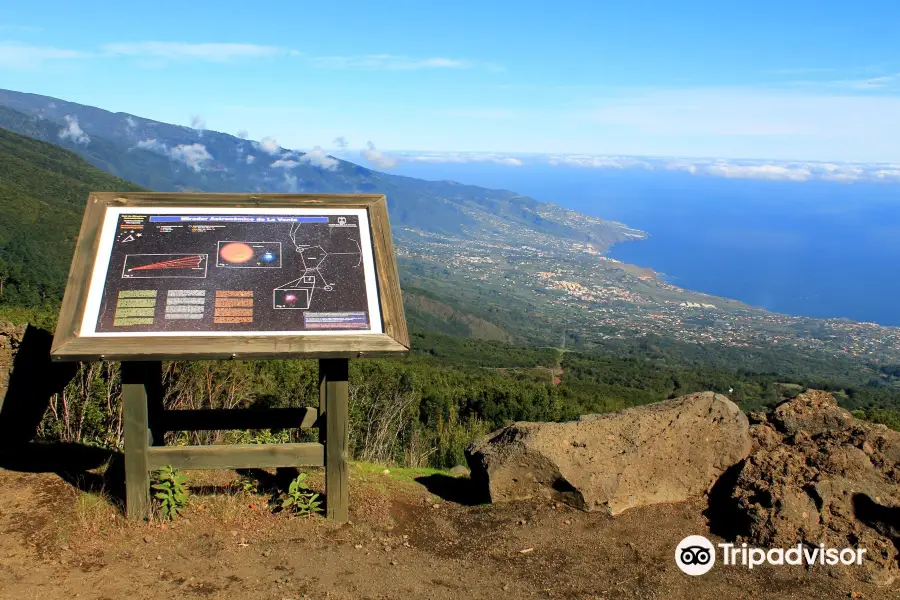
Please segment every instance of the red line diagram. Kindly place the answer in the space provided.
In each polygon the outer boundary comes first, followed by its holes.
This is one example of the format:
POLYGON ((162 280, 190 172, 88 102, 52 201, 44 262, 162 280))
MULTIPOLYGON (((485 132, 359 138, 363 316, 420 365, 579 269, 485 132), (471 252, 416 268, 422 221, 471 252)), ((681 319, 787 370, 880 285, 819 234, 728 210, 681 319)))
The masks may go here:
POLYGON ((159 269, 169 269, 190 268, 195 269, 199 268, 203 260, 203 256, 197 255, 192 256, 187 256, 175 259, 153 263, 137 267, 129 268, 128 271, 156 270, 159 269))

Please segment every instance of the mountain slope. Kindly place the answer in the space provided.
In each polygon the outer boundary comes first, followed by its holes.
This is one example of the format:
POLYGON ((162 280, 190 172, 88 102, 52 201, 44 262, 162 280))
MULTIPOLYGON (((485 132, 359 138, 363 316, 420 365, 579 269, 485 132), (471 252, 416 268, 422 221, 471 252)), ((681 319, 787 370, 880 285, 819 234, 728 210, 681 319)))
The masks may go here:
POLYGON ((36 305, 61 298, 85 203, 91 190, 140 190, 138 186, 98 170, 67 151, 52 145, 0 129, 0 277, 3 281, 2 301, 9 304, 36 305))
POLYGON ((98 167, 157 191, 198 190, 214 192, 253 192, 384 193, 388 198, 392 223, 400 237, 408 230, 521 242, 508 236, 510 226, 516 229, 516 238, 522 229, 557 239, 591 243, 599 248, 644 235, 617 223, 591 218, 505 190, 493 190, 446 181, 428 181, 382 173, 317 152, 305 153, 279 147, 270 140, 257 142, 214 131, 198 130, 33 94, 0 89, 0 127, 67 147, 98 167))

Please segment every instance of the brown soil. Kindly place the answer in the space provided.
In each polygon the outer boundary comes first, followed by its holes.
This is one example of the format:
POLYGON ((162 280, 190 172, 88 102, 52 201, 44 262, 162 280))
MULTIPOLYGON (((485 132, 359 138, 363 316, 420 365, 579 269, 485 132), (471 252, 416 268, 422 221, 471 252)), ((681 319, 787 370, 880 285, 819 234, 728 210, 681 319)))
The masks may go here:
MULTIPOLYGON (((711 537, 699 502, 652 506, 627 511, 618 517, 582 512, 547 502, 470 507, 432 495, 422 484, 355 468, 351 484, 351 523, 338 527, 319 518, 308 519, 271 514, 262 497, 235 490, 233 473, 188 473, 196 489, 182 519, 168 525, 126 523, 117 509, 96 494, 85 494, 52 474, 0 472, 0 599, 92 598, 109 600, 176 597, 261 599, 500 598, 632 599, 897 598, 897 589, 880 589, 796 567, 762 567, 752 570, 718 565, 704 577, 682 575, 674 563, 674 548, 683 537, 697 533, 711 537)), ((465 498, 466 481, 433 474, 423 482, 446 497, 465 498)))

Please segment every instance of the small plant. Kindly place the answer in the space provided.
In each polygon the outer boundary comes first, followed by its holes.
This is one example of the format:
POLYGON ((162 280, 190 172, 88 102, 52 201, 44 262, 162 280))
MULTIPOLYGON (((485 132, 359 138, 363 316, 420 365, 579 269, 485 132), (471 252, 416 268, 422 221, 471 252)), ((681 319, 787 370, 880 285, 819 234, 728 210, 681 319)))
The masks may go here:
POLYGON ((250 475, 245 474, 241 475, 238 481, 238 485, 243 492, 250 494, 257 494, 259 491, 259 484, 256 478, 250 475))
POLYGON ((284 443, 291 442, 290 430, 278 430, 274 431, 270 429, 263 429, 261 430, 251 430, 241 431, 237 437, 237 443, 261 444, 284 443))
POLYGON ((151 486, 154 496, 159 502, 162 515, 169 520, 173 520, 182 510, 187 502, 188 491, 186 484, 186 477, 170 466, 164 466, 154 473, 154 482, 151 486))
POLYGON ((294 513, 308 518, 322 511, 319 499, 319 495, 311 490, 306 482, 306 473, 301 473, 291 482, 287 491, 282 493, 280 499, 280 510, 290 510, 294 513))

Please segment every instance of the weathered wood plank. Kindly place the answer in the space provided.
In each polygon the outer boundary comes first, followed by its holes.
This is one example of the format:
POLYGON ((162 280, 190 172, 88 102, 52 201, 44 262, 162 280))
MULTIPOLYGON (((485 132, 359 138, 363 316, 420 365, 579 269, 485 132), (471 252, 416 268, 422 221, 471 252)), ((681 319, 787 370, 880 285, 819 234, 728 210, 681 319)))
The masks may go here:
POLYGON ((252 444, 193 446, 171 446, 150 448, 148 452, 148 462, 151 469, 156 469, 167 465, 181 469, 217 469, 268 468, 297 466, 324 466, 324 447, 318 443, 299 443, 297 444, 252 444))
POLYGON ((349 469, 347 455, 349 441, 348 416, 348 387, 349 361, 345 359, 324 359, 319 361, 320 373, 324 371, 326 412, 325 425, 326 432, 325 453, 326 479, 326 517, 337 522, 346 522, 348 518, 349 493, 348 482, 349 469))
POLYGON ((148 456, 149 447, 148 410, 148 385, 152 385, 149 377, 154 373, 153 364, 134 362, 123 362, 121 368, 121 375, 123 402, 125 471, 126 477, 126 514, 128 519, 144 519, 150 517, 150 484, 148 456))
POLYGON ((74 339, 54 352, 53 359, 59 361, 76 361, 87 362, 99 360, 146 361, 164 360, 263 359, 292 357, 329 358, 353 358, 361 355, 373 357, 395 355, 399 352, 408 352, 408 347, 401 344, 387 334, 366 334, 360 335, 309 336, 252 336, 241 337, 205 336, 191 337, 163 336, 151 338, 102 338, 82 337, 74 339))
POLYGON ((92 195, 107 204, 121 206, 136 206, 159 205, 174 207, 199 205, 244 207, 263 206, 269 207, 326 206, 339 206, 343 208, 364 208, 384 197, 382 194, 333 194, 219 193, 139 192, 93 192, 92 195))
POLYGON ((244 409, 168 410, 160 415, 160 427, 166 431, 235 430, 240 429, 278 429, 315 427, 318 419, 318 412, 316 408, 302 407, 296 408, 244 409))
POLYGON ((100 240, 100 233, 107 204, 91 193, 88 199, 69 272, 63 301, 61 305, 50 354, 77 338, 80 331, 83 313, 85 307, 93 264, 100 240))
POLYGON ((372 236, 376 273, 380 295, 380 303, 384 332, 402 346, 409 348, 409 341, 399 281, 399 276, 387 208, 387 198, 383 197, 370 206, 368 212, 372 236))

